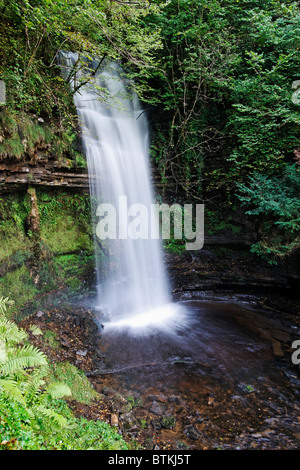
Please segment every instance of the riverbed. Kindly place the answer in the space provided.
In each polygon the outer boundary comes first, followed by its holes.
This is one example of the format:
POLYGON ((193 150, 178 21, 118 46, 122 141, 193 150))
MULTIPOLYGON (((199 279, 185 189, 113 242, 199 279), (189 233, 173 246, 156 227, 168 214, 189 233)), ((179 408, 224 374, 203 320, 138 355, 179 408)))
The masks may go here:
MULTIPOLYGON (((299 315, 260 309, 256 303, 225 297, 221 299, 182 301, 175 303, 178 310, 170 325, 157 324, 134 330, 128 326, 120 328, 111 328, 104 322, 104 329, 98 329, 99 314, 86 304, 44 310, 42 315, 33 314, 22 323, 28 328, 32 323, 41 327, 54 328, 61 348, 53 352, 55 361, 68 360, 84 371, 95 389, 100 394, 101 402, 90 406, 73 403, 74 411, 90 419, 103 419, 115 426, 128 442, 134 442, 143 449, 169 449, 212 450, 216 449, 267 450, 298 449, 300 442, 300 389, 299 366, 292 361, 293 342, 300 338, 300 320, 299 315)), ((40 339, 37 345, 45 349, 40 339)), ((47 354, 53 354, 48 347, 47 354)))
POLYGON ((163 442, 171 448, 210 449, 298 449, 300 440, 299 405, 299 369, 292 361, 292 343, 299 333, 298 318, 282 318, 273 312, 261 312, 246 303, 231 303, 225 300, 221 302, 196 301, 178 302, 182 313, 182 321, 176 317, 176 324, 169 329, 154 326, 152 330, 121 328, 110 329, 102 334, 101 346, 105 366, 100 378, 95 380, 96 386, 103 390, 116 390, 134 406, 123 413, 122 400, 114 407, 115 421, 126 433, 152 448, 163 442), (103 379, 107 385, 103 389, 103 379))

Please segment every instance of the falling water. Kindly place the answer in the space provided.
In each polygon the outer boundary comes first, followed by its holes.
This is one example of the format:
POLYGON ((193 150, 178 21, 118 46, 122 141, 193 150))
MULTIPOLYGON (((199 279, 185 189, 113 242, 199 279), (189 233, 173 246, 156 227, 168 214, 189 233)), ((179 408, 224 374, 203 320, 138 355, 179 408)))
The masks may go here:
MULTIPOLYGON (((128 90, 120 75, 120 70, 115 64, 101 65, 91 82, 81 87, 74 95, 74 99, 82 129, 83 142, 88 164, 90 191, 93 207, 107 202, 115 208, 118 222, 120 195, 128 208, 134 204, 142 204, 149 209, 154 200, 150 174, 148 151, 148 127, 146 117, 135 94, 128 90)), ((110 321, 107 326, 128 326, 138 328, 151 323, 162 325, 166 322, 171 322, 176 310, 170 302, 168 281, 164 269, 160 240, 149 237, 134 239, 128 236, 120 239, 117 226, 117 236, 115 240, 99 240, 95 234, 95 245, 100 245, 105 254, 96 257, 98 305, 101 310, 106 312, 110 321), (106 275, 103 279, 103 266, 105 266, 106 275)), ((79 56, 73 53, 63 53, 65 70, 70 73, 79 56)), ((94 208, 93 212, 94 234, 96 230, 97 219, 94 208)), ((79 72, 73 82, 74 87, 82 78, 79 72)), ((88 66, 93 70, 97 70, 97 63, 93 63, 88 66)))

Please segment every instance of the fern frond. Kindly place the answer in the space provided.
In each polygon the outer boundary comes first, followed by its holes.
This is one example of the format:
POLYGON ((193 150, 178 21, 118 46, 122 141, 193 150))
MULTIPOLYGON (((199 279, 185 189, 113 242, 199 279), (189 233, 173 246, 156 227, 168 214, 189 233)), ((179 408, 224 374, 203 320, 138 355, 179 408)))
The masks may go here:
POLYGON ((7 357, 7 354, 5 342, 0 339, 0 363, 5 361, 7 357))
POLYGON ((46 391, 51 398, 54 399, 58 399, 62 398, 66 396, 71 396, 72 394, 71 390, 69 386, 63 383, 53 383, 48 386, 46 391))
POLYGON ((17 382, 11 379, 0 379, 0 392, 9 397, 10 399, 23 404, 23 405, 27 405, 26 404, 22 391, 21 391, 17 382))
POLYGON ((3 296, 1 297, 0 298, 0 313, 5 314, 6 311, 8 307, 14 304, 14 301, 10 300, 9 301, 9 297, 4 298, 3 296))
POLYGON ((28 345, 21 348, 16 349, 12 352, 8 352, 6 360, 0 362, 0 373, 4 375, 8 375, 17 372, 26 368, 35 367, 40 366, 47 365, 47 359, 46 355, 35 347, 31 345, 28 345))
POLYGON ((43 335, 43 333, 41 329, 37 326, 35 325, 31 325, 29 329, 30 329, 31 333, 36 336, 41 335, 43 335))
POLYGON ((36 403, 40 401, 40 397, 45 393, 44 389, 45 383, 46 383, 44 379, 47 374, 49 370, 48 365, 42 366, 37 369, 33 370, 31 374, 26 378, 26 389, 24 392, 27 405, 28 404, 36 403))
POLYGON ((68 426, 68 422, 66 418, 52 409, 46 407, 42 405, 37 406, 39 407, 35 407, 35 413, 38 414, 42 414, 43 416, 48 418, 53 423, 57 426, 61 428, 65 428, 68 426))
POLYGON ((9 320, 4 317, 0 317, 0 341, 4 341, 9 344, 14 343, 20 343, 25 340, 26 340, 28 336, 26 332, 18 327, 15 323, 9 320))

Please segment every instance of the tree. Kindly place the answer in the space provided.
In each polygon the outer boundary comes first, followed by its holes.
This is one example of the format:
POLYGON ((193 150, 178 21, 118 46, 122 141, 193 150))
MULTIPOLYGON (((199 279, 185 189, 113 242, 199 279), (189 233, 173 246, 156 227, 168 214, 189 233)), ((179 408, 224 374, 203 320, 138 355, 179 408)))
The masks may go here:
POLYGON ((250 177, 248 183, 244 183, 238 184, 239 193, 238 197, 242 203, 246 208, 246 214, 256 218, 260 238, 251 248, 253 252, 258 254, 270 262, 275 264, 281 259, 299 249, 300 245, 300 179, 299 166, 296 164, 286 166, 285 172, 283 176, 271 177, 265 174, 257 173, 250 177))

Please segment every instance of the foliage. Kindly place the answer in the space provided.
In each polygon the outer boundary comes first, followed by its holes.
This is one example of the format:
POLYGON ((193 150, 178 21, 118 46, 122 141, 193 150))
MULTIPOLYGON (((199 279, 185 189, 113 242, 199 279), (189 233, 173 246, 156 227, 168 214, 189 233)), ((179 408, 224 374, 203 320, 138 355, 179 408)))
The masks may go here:
POLYGON ((217 189, 231 191, 237 181, 244 181, 255 171, 276 174, 284 168, 285 163, 293 158, 293 152, 299 144, 299 113, 292 101, 292 83, 296 79, 299 70, 300 18, 298 5, 294 2, 283 3, 271 0, 265 2, 242 0, 196 2, 192 0, 170 0, 158 18, 151 18, 161 25, 163 48, 158 57, 160 68, 153 73, 153 84, 147 101, 162 106, 168 115, 168 127, 162 132, 161 126, 157 133, 157 144, 153 146, 155 158, 159 162, 163 176, 168 171, 187 194, 205 199, 217 189))
MULTIPOLYGON (((160 170, 162 179, 171 178, 178 190, 191 200, 201 200, 211 212, 218 206, 227 214, 230 206, 236 203, 235 195, 238 183, 250 187, 258 175, 285 185, 283 191, 293 191, 292 187, 286 188, 291 183, 291 179, 282 179, 286 166, 290 166, 299 152, 300 120, 296 101, 292 99, 294 81, 299 79, 300 59, 300 15, 298 3, 291 1, 268 0, 263 2, 259 0, 206 0, 200 3, 193 0, 170 0, 157 14, 146 17, 149 24, 160 24, 163 48, 156 52, 157 66, 150 74, 152 78, 147 78, 149 93, 143 93, 144 100, 157 107, 158 112, 153 124, 153 142, 150 150, 160 170)), ((296 231, 282 225, 281 216, 273 210, 272 217, 281 234, 276 242, 271 236, 269 215, 260 211, 260 218, 264 241, 252 248, 259 255, 274 259, 290 254, 298 245, 296 231)))
POLYGON ((55 381, 63 381, 69 386, 72 393, 72 398, 82 403, 90 404, 93 400, 99 396, 91 386, 90 383, 84 373, 71 364, 67 362, 65 363, 51 364, 51 373, 55 381))
MULTIPOLYGON (((86 420, 75 418, 71 411, 62 397, 69 397, 72 393, 70 388, 65 382, 57 381, 57 377, 53 375, 47 358, 44 353, 28 343, 28 337, 26 332, 18 327, 15 323, 7 319, 5 315, 9 302, 9 298, 0 298, 0 433, 1 439, 0 450, 8 450, 79 449, 127 449, 128 447, 116 431, 107 424, 99 421, 90 423, 86 420)), ((76 376, 74 369, 72 377, 76 376)), ((81 375, 78 371, 77 376, 81 375)))
POLYGON ((300 201, 299 197, 300 191, 300 176, 298 164, 286 166, 285 174, 280 177, 271 177, 258 173, 253 175, 250 179, 248 185, 242 184, 238 184, 239 192, 238 197, 247 208, 246 214, 257 217, 259 222, 259 229, 262 239, 252 246, 252 251, 260 254, 271 262, 275 262, 279 259, 291 253, 300 247, 300 201))
MULTIPOLYGON (((151 154, 157 165, 163 182, 171 179, 177 192, 190 201, 199 200, 229 207, 234 201, 237 184, 252 185, 255 175, 265 175, 269 178, 279 178, 293 162, 295 152, 299 152, 300 127, 298 102, 292 99, 294 82, 299 79, 300 16, 298 3, 292 0, 283 1, 279 0, 160 0, 129 2, 114 0, 8 0, 0 0, 1 23, 0 28, 0 79, 5 79, 7 86, 7 113, 2 113, 0 125, 0 158, 23 158, 24 154, 34 159, 37 146, 50 146, 49 152, 67 165, 72 164, 81 167, 85 164, 78 147, 79 128, 71 90, 68 83, 84 71, 85 63, 95 57, 121 61, 125 80, 130 87, 134 78, 136 91, 149 109, 151 124, 151 154), (65 81, 57 59, 60 50, 77 51, 79 59, 65 81)), ((76 91, 93 76, 85 73, 76 84, 76 91)), ((99 99, 107 99, 100 92, 99 99)))
POLYGON ((51 139, 51 130, 40 125, 36 118, 35 122, 27 114, 19 113, 16 116, 13 112, 5 110, 0 115, 0 159, 14 158, 18 160, 27 155, 31 158, 34 158, 37 148, 42 149, 47 149, 51 139))
POLYGON ((57 61, 57 55, 60 49, 75 51, 88 57, 102 57, 108 55, 113 59, 121 58, 140 66, 151 66, 153 50, 159 47, 159 30, 151 30, 144 24, 140 23, 147 12, 158 8, 143 0, 133 5, 122 2, 75 0, 70 1, 62 0, 57 1, 49 0, 11 0, 7 2, 0 1, 0 8, 2 20, 0 34, 1 65, 0 71, 8 85, 8 100, 10 106, 29 112, 32 110, 39 115, 43 113, 47 119, 57 113, 61 125, 64 119, 72 116, 65 115, 72 98, 68 92, 68 85, 61 76, 57 61))

